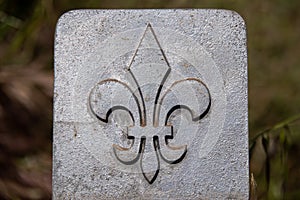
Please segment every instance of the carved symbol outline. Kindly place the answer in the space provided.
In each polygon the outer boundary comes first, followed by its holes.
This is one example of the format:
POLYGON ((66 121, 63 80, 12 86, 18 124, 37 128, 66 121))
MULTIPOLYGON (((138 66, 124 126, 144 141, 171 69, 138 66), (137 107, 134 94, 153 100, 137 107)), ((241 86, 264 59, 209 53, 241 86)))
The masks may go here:
MULTIPOLYGON (((138 137, 128 134, 130 130, 134 130, 134 127, 127 127, 127 139, 132 142, 130 148, 125 148, 116 144, 113 144, 113 152, 118 161, 126 165, 132 165, 138 162, 143 175, 147 182, 151 185, 156 179, 160 170, 160 158, 165 162, 169 164, 176 164, 181 162, 187 154, 187 145, 177 146, 171 146, 168 142, 174 138, 173 125, 169 124, 170 116, 177 110, 182 109, 187 111, 191 114, 193 122, 199 121, 207 115, 211 106, 211 96, 208 87, 200 80, 196 78, 188 78, 174 82, 161 98, 161 93, 162 89, 167 79, 171 72, 171 68, 168 60, 164 52, 150 23, 149 23, 133 55, 128 68, 126 69, 129 73, 134 82, 137 87, 137 92, 134 92, 131 86, 124 82, 116 79, 106 79, 101 81, 96 85, 115 84, 123 87, 130 92, 137 106, 139 118, 139 123, 140 127, 144 127, 150 126, 147 122, 147 111, 145 103, 145 99, 140 85, 131 68, 135 58, 147 31, 150 31, 153 36, 166 63, 168 68, 160 83, 159 87, 157 89, 155 100, 154 99, 153 124, 152 124, 154 128, 159 126, 159 119, 161 106, 167 94, 176 86, 184 82, 190 81, 198 84, 205 88, 209 100, 205 110, 197 115, 195 113, 192 109, 185 105, 181 104, 174 105, 167 113, 164 123, 165 127, 170 129, 170 134, 164 134, 164 142, 159 139, 158 133, 153 135, 152 140, 157 163, 157 167, 154 174, 148 177, 146 172, 144 171, 143 162, 147 138, 143 135, 140 136, 140 141, 136 155, 132 160, 126 160, 122 159, 119 152, 124 152, 132 150, 134 145, 136 145, 138 137), (161 144, 172 151, 180 151, 180 154, 174 159, 170 159, 163 154, 161 144)), ((122 110, 128 113, 134 124, 136 123, 132 111, 125 106, 121 105, 115 105, 108 109, 104 117, 99 115, 92 105, 91 96, 93 93, 95 88, 94 87, 90 93, 89 102, 89 108, 93 115, 99 120, 105 123, 109 123, 109 118, 114 111, 118 110, 122 110)))

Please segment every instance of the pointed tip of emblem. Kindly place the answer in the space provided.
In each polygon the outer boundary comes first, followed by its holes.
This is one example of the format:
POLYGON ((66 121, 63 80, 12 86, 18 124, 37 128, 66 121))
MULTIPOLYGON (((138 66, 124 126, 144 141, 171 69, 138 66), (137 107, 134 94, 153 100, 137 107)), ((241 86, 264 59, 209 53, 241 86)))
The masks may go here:
POLYGON ((146 179, 149 184, 152 184, 156 179, 158 175, 159 171, 159 169, 154 172, 149 172, 147 173, 143 172, 143 175, 145 179, 146 179))

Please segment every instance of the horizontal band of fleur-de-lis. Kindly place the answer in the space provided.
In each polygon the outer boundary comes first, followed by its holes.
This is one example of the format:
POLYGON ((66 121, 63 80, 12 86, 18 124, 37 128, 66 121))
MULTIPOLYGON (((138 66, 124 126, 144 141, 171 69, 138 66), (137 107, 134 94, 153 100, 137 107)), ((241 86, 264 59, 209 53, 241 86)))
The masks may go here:
POLYGON ((128 120, 127 127, 127 139, 131 142, 131 146, 127 148, 113 143, 113 150, 117 160, 126 165, 133 165, 139 162, 140 169, 145 179, 151 184, 155 181, 159 173, 161 160, 169 164, 176 164, 182 161, 186 155, 187 151, 187 145, 177 146, 170 145, 169 141, 174 138, 173 129, 174 125, 170 122, 172 117, 179 110, 186 110, 191 116, 192 121, 199 121, 208 114, 211 106, 211 97, 208 87, 198 78, 189 77, 176 81, 167 88, 163 88, 171 73, 171 67, 161 46, 150 24, 148 24, 140 42, 127 69, 128 77, 131 81, 127 81, 115 79, 108 79, 102 80, 94 86, 90 93, 89 102, 89 107, 92 114, 99 120, 105 123, 109 123, 112 113, 119 111, 123 111, 128 114, 128 118, 122 118, 128 120), (185 97, 189 90, 195 91, 194 98, 185 97), (184 99, 177 103, 175 98, 184 99), (164 107, 167 111, 161 112, 164 107))

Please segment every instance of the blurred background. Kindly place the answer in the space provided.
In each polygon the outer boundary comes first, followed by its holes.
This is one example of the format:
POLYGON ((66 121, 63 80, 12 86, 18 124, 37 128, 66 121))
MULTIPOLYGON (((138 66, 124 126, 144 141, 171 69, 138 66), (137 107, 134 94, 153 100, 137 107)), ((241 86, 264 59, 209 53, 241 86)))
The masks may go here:
POLYGON ((251 182, 252 189, 251 194, 253 199, 300 199, 300 58, 300 0, 294 0, 158 0, 22 0, 0 0, 0 199, 51 199, 52 131, 53 60, 53 46, 56 21, 61 14, 71 9, 88 8, 215 8, 235 10, 243 17, 247 24, 249 69, 249 97, 250 161, 252 177, 251 182))

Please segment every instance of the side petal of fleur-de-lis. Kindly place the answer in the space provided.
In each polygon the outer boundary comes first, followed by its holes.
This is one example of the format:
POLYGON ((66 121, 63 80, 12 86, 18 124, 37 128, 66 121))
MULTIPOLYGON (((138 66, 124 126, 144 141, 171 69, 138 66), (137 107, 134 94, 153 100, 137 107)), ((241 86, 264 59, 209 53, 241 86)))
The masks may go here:
MULTIPOLYGON (((118 125, 126 127, 130 126, 134 126, 136 119, 141 119, 141 109, 140 104, 138 99, 135 95, 130 87, 125 83, 116 79, 107 79, 100 82, 94 87, 90 93, 89 102, 89 106, 90 110, 95 117, 99 120, 104 123, 110 123, 110 119, 113 114, 117 112, 123 111, 123 113, 118 115, 114 116, 114 120, 115 120, 119 123, 118 125)), ((129 136, 127 131, 127 138, 131 143, 130 147, 123 147, 117 144, 113 144, 113 150, 115 154, 117 159, 124 164, 128 165, 133 164, 139 160, 141 152, 141 148, 139 144, 139 141, 135 141, 135 138, 133 136, 129 136)))
POLYGON ((168 163, 173 164, 180 162, 185 156, 187 152, 187 145, 175 146, 171 146, 168 142, 174 138, 173 131, 173 126, 180 126, 177 124, 171 124, 171 118, 175 116, 177 111, 182 110, 186 110, 191 116, 192 121, 196 122, 200 120, 205 117, 208 113, 210 109, 211 105, 211 96, 208 88, 201 80, 194 78, 188 78, 183 80, 177 81, 170 86, 162 96, 159 102, 158 107, 159 105, 158 111, 156 114, 157 118, 162 116, 164 120, 165 118, 164 125, 167 126, 171 126, 172 128, 171 134, 165 136, 165 141, 159 144, 158 145, 159 153, 163 160, 168 163), (160 112, 162 106, 167 111, 164 117, 160 112), (168 102, 176 102, 176 104, 171 104, 168 102))

